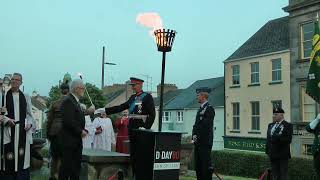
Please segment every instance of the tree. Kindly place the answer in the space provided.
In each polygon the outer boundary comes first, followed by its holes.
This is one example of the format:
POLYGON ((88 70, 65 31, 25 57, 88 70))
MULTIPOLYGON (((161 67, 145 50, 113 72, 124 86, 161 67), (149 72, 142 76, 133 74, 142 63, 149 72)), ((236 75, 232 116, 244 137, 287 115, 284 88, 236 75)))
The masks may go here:
POLYGON ((49 108, 53 102, 59 99, 62 95, 60 89, 58 85, 55 85, 54 87, 53 85, 49 93, 49 99, 48 97, 47 107, 49 108))
MULTIPOLYGON (((107 97, 103 96, 103 91, 99 89, 99 88, 92 84, 88 83, 85 84, 85 85, 94 105, 95 105, 96 109, 98 108, 105 107, 106 103, 106 98, 107 97)), ((91 105, 91 103, 86 92, 85 92, 84 96, 80 101, 80 102, 85 104, 88 107, 92 106, 91 105)))
MULTIPOLYGON (((103 91, 98 88, 94 85, 89 83, 86 83, 85 85, 91 98, 92 98, 92 101, 96 108, 104 107, 106 103, 106 99, 103 95, 103 91)), ((60 89, 58 85, 52 87, 49 93, 49 97, 47 106, 50 107, 53 102, 59 99, 62 95, 60 89)), ((91 104, 86 92, 85 92, 84 96, 80 101, 80 102, 85 104, 88 107, 92 106, 91 105, 91 104)))

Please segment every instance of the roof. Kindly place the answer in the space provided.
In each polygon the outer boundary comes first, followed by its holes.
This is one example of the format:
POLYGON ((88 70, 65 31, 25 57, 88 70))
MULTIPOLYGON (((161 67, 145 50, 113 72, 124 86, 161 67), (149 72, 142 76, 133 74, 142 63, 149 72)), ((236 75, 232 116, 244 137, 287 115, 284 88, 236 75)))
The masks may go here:
POLYGON ((302 0, 304 1, 298 0, 290 0, 289 5, 283 8, 284 11, 287 12, 291 12, 297 10, 303 9, 303 10, 307 8, 308 7, 315 7, 317 3, 318 5, 320 2, 319 0, 302 0))
POLYGON ((287 50, 289 49, 289 17, 287 16, 281 18, 275 19, 268 22, 261 28, 241 46, 230 56, 225 60, 225 62, 237 59, 265 54, 287 50))
POLYGON ((32 105, 38 109, 41 110, 45 110, 47 107, 38 100, 37 101, 36 97, 32 97, 31 100, 32 105))
MULTIPOLYGON (((163 95, 163 99, 164 105, 165 105, 174 99, 175 99, 175 97, 179 95, 184 89, 179 89, 175 90, 172 90, 167 92, 163 95)), ((159 106, 160 104, 160 97, 156 97, 155 99, 154 97, 154 102, 155 106, 159 106)))
POLYGON ((105 95, 106 99, 106 102, 111 102, 112 101, 122 94, 125 90, 126 89, 121 89, 107 94, 105 95))
POLYGON ((199 105, 195 97, 196 97, 196 89, 202 87, 207 87, 212 89, 212 90, 209 95, 209 103, 213 106, 224 106, 224 77, 216 77, 218 78, 213 78, 201 80, 199 80, 195 82, 190 86, 184 90, 171 101, 167 104, 165 105, 164 109, 169 110, 181 109, 188 108, 195 108, 199 107, 199 105))

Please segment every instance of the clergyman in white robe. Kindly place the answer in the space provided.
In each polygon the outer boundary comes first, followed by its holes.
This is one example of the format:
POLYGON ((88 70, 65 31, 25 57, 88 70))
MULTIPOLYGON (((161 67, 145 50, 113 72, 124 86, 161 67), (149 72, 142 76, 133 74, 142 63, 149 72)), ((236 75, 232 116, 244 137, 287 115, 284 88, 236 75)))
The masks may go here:
POLYGON ((88 115, 86 116, 85 117, 85 130, 86 130, 88 134, 83 139, 83 148, 86 149, 92 149, 94 135, 95 133, 95 128, 92 121, 91 120, 90 116, 88 115))
MULTIPOLYGON (((22 120, 20 118, 19 120, 20 114, 20 104, 21 102, 19 92, 14 92, 12 93, 13 101, 13 106, 15 119, 14 120, 15 124, 16 124, 14 128, 15 129, 15 133, 14 134, 11 132, 11 128, 6 129, 4 132, 4 144, 8 144, 11 143, 11 140, 13 136, 14 142, 14 151, 12 155, 8 154, 4 157, 10 158, 11 155, 14 159, 14 170, 15 172, 19 171, 18 168, 18 158, 18 154, 22 153, 24 154, 24 158, 23 162, 22 169, 27 170, 30 166, 30 151, 31 145, 33 142, 32 134, 35 130, 36 126, 32 113, 32 109, 31 98, 26 94, 24 94, 24 95, 26 102, 26 118, 23 125, 18 123, 22 120), (20 126, 22 126, 27 129, 25 136, 26 137, 25 142, 25 147, 24 151, 21 151, 21 149, 18 149, 19 136, 19 130, 20 126)), ((10 119, 6 117, 8 121, 10 119)), ((21 90, 20 93, 22 93, 21 90)), ((7 169, 4 170, 7 171, 7 169)))
POLYGON ((104 118, 98 117, 94 119, 93 124, 96 129, 100 127, 101 127, 102 131, 100 134, 96 134, 94 135, 93 148, 94 149, 104 150, 111 151, 113 146, 116 144, 115 136, 111 119, 109 118, 104 118))

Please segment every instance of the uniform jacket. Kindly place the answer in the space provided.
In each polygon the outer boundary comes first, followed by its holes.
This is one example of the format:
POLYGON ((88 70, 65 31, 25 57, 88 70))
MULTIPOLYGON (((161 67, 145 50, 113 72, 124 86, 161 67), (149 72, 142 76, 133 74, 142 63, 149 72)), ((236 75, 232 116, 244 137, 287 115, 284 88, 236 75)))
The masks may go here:
POLYGON ((213 141, 213 126, 214 122, 215 112, 214 108, 207 102, 204 106, 199 109, 197 113, 195 123, 193 127, 192 136, 196 135, 197 136, 197 140, 195 143, 195 145, 202 146, 208 146, 212 147, 213 141))

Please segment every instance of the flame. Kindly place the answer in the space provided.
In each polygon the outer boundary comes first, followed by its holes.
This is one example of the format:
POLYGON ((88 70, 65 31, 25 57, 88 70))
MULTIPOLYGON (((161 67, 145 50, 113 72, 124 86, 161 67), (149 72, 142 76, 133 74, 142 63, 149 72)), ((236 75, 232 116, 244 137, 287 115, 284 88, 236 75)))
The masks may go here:
POLYGON ((136 22, 141 25, 150 29, 149 33, 154 39, 154 31, 158 29, 163 29, 163 25, 162 20, 159 14, 154 12, 149 12, 145 13, 142 13, 138 14, 136 18, 136 22))
POLYGON ((155 42, 159 45, 162 46, 166 46, 167 45, 167 41, 165 37, 164 38, 164 33, 159 33, 155 36, 154 34, 155 38, 155 42))

